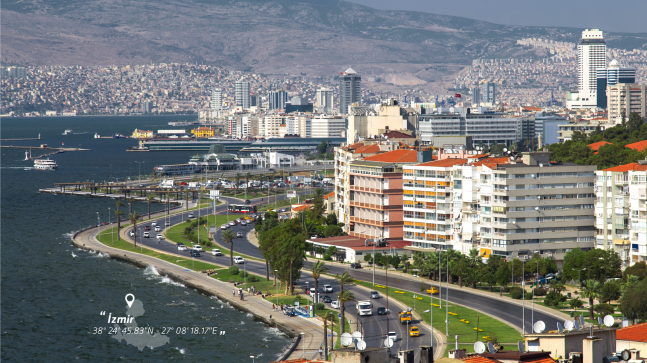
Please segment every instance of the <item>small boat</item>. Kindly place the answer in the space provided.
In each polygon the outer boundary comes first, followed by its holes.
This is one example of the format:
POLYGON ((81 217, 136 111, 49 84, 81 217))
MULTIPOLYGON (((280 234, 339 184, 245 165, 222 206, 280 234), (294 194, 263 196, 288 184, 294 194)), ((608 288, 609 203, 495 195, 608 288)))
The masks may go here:
POLYGON ((56 170, 58 167, 56 161, 52 160, 48 159, 42 160, 43 159, 38 159, 34 160, 34 168, 37 170, 56 170))
POLYGON ((69 129, 66 129, 63 133, 62 135, 68 135, 72 134, 73 130, 69 129))
POLYGON ((113 139, 116 139, 125 138, 125 136, 123 134, 115 133, 113 137, 113 139))
POLYGON ((101 137, 102 136, 98 135, 99 134, 95 132, 94 137, 96 139, 100 139, 101 137))

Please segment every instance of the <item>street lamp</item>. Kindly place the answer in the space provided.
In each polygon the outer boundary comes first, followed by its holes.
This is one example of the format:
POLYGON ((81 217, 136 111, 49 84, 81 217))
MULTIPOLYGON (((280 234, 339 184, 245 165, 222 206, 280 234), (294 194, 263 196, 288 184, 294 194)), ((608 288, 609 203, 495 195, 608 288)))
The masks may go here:
POLYGON ((449 298, 448 292, 449 288, 449 252, 447 255, 447 275, 446 294, 446 335, 449 335, 448 330, 448 323, 449 325, 448 316, 448 312, 449 302, 448 298, 449 298))
MULTIPOLYGON (((108 213, 109 219, 109 226, 111 223, 111 209, 109 206, 108 210, 109 208, 109 215, 108 213)), ((111 232, 111 240, 113 246, 114 244, 114 232, 111 232)))
POLYGON ((98 224, 98 232, 97 237, 98 237, 101 231, 100 230, 100 217, 99 212, 97 212, 98 224))
POLYGON ((303 357, 305 360, 305 333, 303 332, 301 332, 302 340, 303 357))
POLYGON ((275 271, 274 277, 275 281, 276 291, 276 297, 277 303, 276 302, 277 309, 279 304, 278 301, 278 291, 277 276, 278 270, 275 269, 274 271, 275 271))
POLYGON ((138 181, 141 186, 141 164, 146 162, 144 161, 140 161, 142 162, 136 161, 134 162, 138 163, 139 168, 138 181))

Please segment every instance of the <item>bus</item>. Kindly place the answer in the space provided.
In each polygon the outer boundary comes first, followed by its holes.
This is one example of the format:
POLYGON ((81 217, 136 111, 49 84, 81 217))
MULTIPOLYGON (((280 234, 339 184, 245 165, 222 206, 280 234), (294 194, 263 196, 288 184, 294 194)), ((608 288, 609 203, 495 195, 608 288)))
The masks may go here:
POLYGON ((240 205, 230 204, 228 207, 229 212, 236 213, 256 213, 257 209, 255 205, 240 205))

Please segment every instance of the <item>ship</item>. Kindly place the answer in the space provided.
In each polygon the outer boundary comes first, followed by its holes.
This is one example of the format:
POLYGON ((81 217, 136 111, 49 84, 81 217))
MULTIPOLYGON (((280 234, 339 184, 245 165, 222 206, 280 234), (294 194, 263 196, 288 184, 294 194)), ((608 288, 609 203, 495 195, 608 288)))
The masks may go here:
POLYGON ((167 123, 169 124, 167 125, 174 126, 188 126, 199 125, 199 121, 172 121, 167 123))
POLYGON ((34 168, 37 170, 56 170, 58 167, 56 161, 52 160, 48 159, 42 160, 44 159, 38 159, 34 160, 34 168))
POLYGON ((63 133, 62 135, 68 135, 72 134, 73 130, 69 129, 66 129, 63 133))
POLYGON ((102 137, 97 133, 95 131, 94 137, 95 139, 99 139, 102 137))
POLYGON ((122 134, 116 133, 113 135, 113 139, 125 138, 127 137, 122 134))

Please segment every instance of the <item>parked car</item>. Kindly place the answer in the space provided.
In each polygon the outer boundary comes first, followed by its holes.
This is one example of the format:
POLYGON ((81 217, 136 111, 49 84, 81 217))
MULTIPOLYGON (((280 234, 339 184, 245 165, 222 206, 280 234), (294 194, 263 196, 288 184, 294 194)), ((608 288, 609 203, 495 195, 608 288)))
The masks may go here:
POLYGON ((148 232, 144 232, 143 236, 144 238, 148 238, 150 237, 150 233, 148 232))
POLYGON ((238 232, 236 236, 238 238, 243 238, 243 234, 242 232, 238 232))
POLYGON ((340 307, 340 302, 337 300, 333 301, 332 301, 330 306, 332 307, 330 308, 339 309, 340 307))
POLYGON ((243 220, 243 221, 240 222, 241 227, 242 226, 246 226, 247 224, 247 222, 243 220))
POLYGON ((235 264, 244 264, 244 260, 243 258, 239 256, 235 256, 234 259, 233 258, 235 264))
POLYGON ((381 298, 380 294, 376 291, 371 291, 370 295, 372 299, 377 299, 381 298))
POLYGON ((324 284, 323 287, 323 292, 326 293, 332 293, 333 291, 333 287, 329 284, 324 284))
POLYGON ((187 249, 187 248, 184 244, 180 243, 178 243, 177 248, 180 251, 186 251, 187 249))
POLYGON ((221 256, 223 255, 219 249, 212 249, 212 255, 215 256, 221 256))
POLYGON ((229 228, 229 225, 228 224, 224 224, 222 225, 221 225, 220 229, 223 230, 227 230, 225 229, 229 228))
POLYGON ((354 263, 352 263, 350 267, 356 269, 361 269, 362 267, 360 263, 356 262, 354 263))
POLYGON ((161 234, 157 234, 156 238, 159 240, 162 240, 163 239, 163 235, 161 234))

